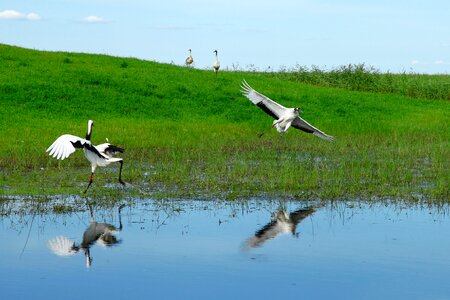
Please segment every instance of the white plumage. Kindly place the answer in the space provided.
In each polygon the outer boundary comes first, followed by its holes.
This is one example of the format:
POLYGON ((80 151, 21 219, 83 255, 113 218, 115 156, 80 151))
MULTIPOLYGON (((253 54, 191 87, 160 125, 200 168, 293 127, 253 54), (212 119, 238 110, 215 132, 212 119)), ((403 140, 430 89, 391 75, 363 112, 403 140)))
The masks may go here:
POLYGON ((291 126, 305 132, 310 133, 323 139, 329 141, 333 141, 334 137, 330 136, 307 122, 299 116, 301 109, 297 108, 287 108, 256 91, 244 80, 241 87, 243 95, 249 99, 254 104, 261 108, 262 110, 275 119, 273 122, 272 127, 276 127, 278 132, 283 133, 287 131, 291 126))
POLYGON ((215 60, 213 66, 214 72, 217 79, 217 75, 220 68, 220 63, 218 59, 218 51, 216 50, 212 52, 216 53, 215 54, 215 60))
POLYGON ((63 236, 59 236, 49 240, 47 244, 48 248, 55 254, 59 256, 70 256, 75 254, 79 251, 79 247, 77 246, 76 245, 74 241, 69 239, 63 236))
POLYGON ((68 134, 61 135, 47 150, 48 153, 49 151, 49 155, 58 159, 63 160, 68 157, 77 150, 76 149, 73 145, 79 143, 82 145, 86 144, 87 142, 86 140, 76 136, 68 134))
POLYGON ((193 62, 193 58, 191 53, 191 49, 188 49, 189 53, 189 55, 186 59, 185 62, 187 66, 191 65, 193 62))
POLYGON ((50 147, 45 151, 49 152, 49 155, 58 159, 63 160, 75 152, 77 148, 82 148, 85 156, 91 163, 91 171, 92 171, 88 185, 85 192, 88 190, 93 181, 94 173, 97 166, 103 167, 115 162, 120 162, 119 178, 119 182, 124 185, 125 183, 121 180, 121 175, 123 163, 123 158, 112 157, 118 153, 123 153, 125 149, 108 143, 101 144, 96 146, 91 143, 90 138, 94 122, 90 119, 88 122, 88 130, 86 134, 86 138, 82 138, 69 134, 65 134, 56 139, 50 147))

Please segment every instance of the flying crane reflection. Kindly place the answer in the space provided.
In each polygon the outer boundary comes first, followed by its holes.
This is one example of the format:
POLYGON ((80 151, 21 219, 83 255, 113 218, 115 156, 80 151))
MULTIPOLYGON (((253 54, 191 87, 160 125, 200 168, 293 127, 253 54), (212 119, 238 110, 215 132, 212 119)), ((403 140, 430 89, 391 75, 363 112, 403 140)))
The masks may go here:
POLYGON ((72 256, 84 250, 86 261, 86 267, 89 268, 92 264, 93 259, 90 251, 91 247, 95 244, 105 247, 109 247, 120 244, 122 240, 117 237, 117 233, 122 230, 121 211, 124 205, 120 206, 118 211, 119 225, 118 227, 107 223, 99 223, 95 221, 92 207, 90 204, 89 206, 91 221, 90 225, 86 229, 83 234, 82 242, 78 244, 74 241, 64 236, 58 236, 48 241, 47 246, 53 253, 59 256, 72 256))
POLYGON ((248 251, 254 248, 260 247, 269 240, 275 238, 280 235, 287 234, 291 234, 296 237, 300 234, 296 232, 296 228, 298 224, 308 217, 315 213, 316 208, 312 207, 305 207, 307 208, 302 208, 290 213, 287 212, 284 208, 280 208, 272 214, 272 220, 267 224, 257 231, 256 231, 254 235, 247 239, 242 249, 248 251))

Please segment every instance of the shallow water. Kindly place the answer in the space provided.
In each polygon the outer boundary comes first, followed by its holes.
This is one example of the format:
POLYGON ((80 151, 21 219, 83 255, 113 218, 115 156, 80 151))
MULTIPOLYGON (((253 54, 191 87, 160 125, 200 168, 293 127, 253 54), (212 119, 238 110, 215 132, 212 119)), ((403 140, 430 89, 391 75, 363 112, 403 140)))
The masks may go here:
MULTIPOLYGON (((3 202, 0 219, 0 282, 2 299, 68 299, 91 298, 126 299, 278 299, 285 297, 298 299, 450 299, 450 220, 447 207, 429 207, 400 204, 342 202, 321 204, 314 202, 289 202, 260 200, 237 202, 203 201, 155 201, 148 199, 137 199, 127 206, 110 208, 92 207, 92 215, 87 205, 80 205, 76 212, 62 214, 48 213, 49 209, 34 214, 23 208, 35 205, 25 201, 3 202)), ((56 205, 70 203, 73 199, 60 199, 56 205)))

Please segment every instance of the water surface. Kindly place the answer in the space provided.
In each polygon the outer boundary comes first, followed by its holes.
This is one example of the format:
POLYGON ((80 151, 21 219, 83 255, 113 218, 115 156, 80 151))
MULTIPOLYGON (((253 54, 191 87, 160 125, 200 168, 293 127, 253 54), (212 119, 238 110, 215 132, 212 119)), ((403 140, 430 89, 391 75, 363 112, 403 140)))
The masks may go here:
POLYGON ((293 299, 450 299, 450 221, 447 207, 440 207, 385 203, 370 203, 340 202, 336 203, 298 202, 259 200, 234 202, 181 200, 165 201, 154 201, 150 199, 136 199, 129 205, 106 208, 91 206, 92 210, 78 198, 62 198, 46 204, 39 204, 39 213, 29 209, 38 204, 20 200, 2 203, 0 222, 0 282, 2 299, 68 299, 91 298, 126 299, 279 299, 286 297, 293 299), (77 203, 73 212, 62 213, 60 207, 70 207, 71 202, 77 203))

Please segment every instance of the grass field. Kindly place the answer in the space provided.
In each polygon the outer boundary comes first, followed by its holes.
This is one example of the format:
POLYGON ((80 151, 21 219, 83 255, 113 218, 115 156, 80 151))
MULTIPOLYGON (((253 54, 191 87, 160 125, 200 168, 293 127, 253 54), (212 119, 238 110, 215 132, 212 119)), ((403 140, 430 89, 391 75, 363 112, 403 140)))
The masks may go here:
POLYGON ((96 178, 88 195, 108 197, 145 194, 160 197, 224 198, 228 199, 265 196, 301 199, 363 199, 380 198, 443 201, 449 201, 450 165, 450 75, 435 76, 412 74, 381 74, 355 66, 344 72, 332 74, 315 70, 296 70, 274 73, 234 71, 220 72, 216 81, 213 72, 128 58, 56 52, 43 52, 0 45, 0 164, 1 172, 0 185, 3 195, 43 195, 80 193, 86 185, 91 167, 80 151, 62 162, 50 157, 44 151, 60 134, 69 133, 84 137, 88 119, 94 120, 93 143, 103 143, 107 137, 110 142, 125 148, 123 177, 130 185, 123 189, 117 182, 118 165, 97 169, 96 178), (302 107, 304 119, 336 138, 335 143, 329 143, 311 135, 292 129, 285 136, 278 156, 278 134, 273 130, 260 139, 258 133, 270 127, 272 120, 241 95, 240 84, 243 78, 257 90, 289 107, 302 107), (315 77, 313 82, 302 77, 315 77), (361 80, 366 77, 382 79, 361 80))

